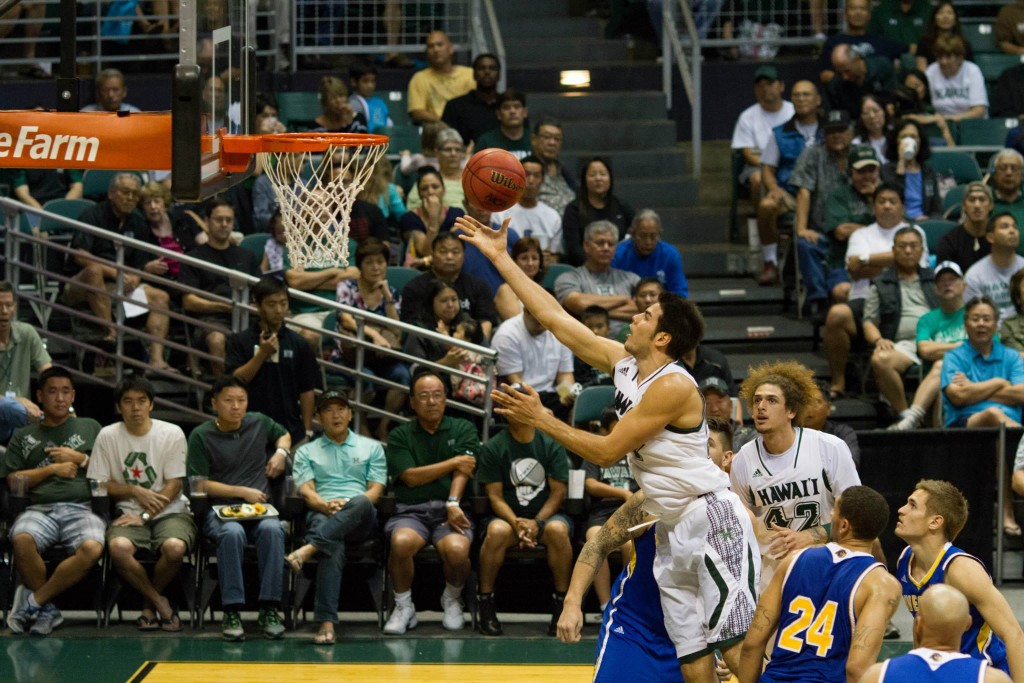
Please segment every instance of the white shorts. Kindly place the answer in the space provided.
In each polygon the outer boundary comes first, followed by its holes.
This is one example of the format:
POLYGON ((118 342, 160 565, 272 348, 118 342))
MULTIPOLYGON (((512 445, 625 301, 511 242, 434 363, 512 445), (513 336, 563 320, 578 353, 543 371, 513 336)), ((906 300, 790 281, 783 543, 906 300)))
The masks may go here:
POLYGON ((659 586, 667 633, 675 646, 678 658, 685 663, 700 658, 721 645, 739 641, 748 629, 754 612, 760 567, 760 554, 750 519, 740 499, 729 490, 703 495, 688 506, 675 524, 657 523, 657 551, 654 563, 654 576, 659 586))

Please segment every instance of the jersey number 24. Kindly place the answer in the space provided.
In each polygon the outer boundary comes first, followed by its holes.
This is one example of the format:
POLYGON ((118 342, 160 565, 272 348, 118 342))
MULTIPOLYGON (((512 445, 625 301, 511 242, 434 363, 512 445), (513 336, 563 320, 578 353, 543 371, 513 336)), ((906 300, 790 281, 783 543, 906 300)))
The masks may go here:
POLYGON ((803 651, 805 645, 815 648, 817 656, 826 657, 833 644, 832 632, 838 607, 837 602, 829 600, 820 610, 816 610, 812 601, 807 596, 798 596, 789 603, 789 613, 797 617, 781 630, 778 640, 778 647, 796 653, 803 651))

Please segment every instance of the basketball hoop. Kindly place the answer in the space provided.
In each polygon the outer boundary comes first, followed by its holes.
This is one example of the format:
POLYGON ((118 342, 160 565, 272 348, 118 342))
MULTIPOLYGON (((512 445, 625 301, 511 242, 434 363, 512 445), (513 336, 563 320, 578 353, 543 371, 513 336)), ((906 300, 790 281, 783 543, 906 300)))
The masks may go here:
POLYGON ((314 132, 253 135, 221 135, 222 165, 230 165, 232 156, 257 154, 260 166, 272 184, 281 213, 290 263, 296 269, 335 267, 348 264, 350 217, 353 205, 387 148, 388 137, 380 135, 314 132))

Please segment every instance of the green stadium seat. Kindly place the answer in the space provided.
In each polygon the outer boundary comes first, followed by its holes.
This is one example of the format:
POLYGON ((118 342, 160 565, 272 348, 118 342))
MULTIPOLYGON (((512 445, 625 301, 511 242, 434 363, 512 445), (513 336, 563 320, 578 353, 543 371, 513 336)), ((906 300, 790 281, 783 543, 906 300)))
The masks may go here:
POLYGON ((384 101, 387 106, 391 120, 394 126, 405 126, 412 125, 408 115, 406 93, 399 90, 393 90, 391 91, 377 91, 373 94, 384 101))
POLYGON ((972 155, 962 152, 942 150, 938 149, 933 151, 931 158, 927 161, 927 165, 937 172, 953 176, 958 184, 964 184, 976 180, 981 180, 982 176, 977 162, 972 155))
MULTIPOLYGON (((95 205, 94 201, 87 199, 54 199, 45 203, 43 207, 46 211, 63 217, 77 220, 84 210, 95 205)), ((41 232, 52 233, 69 233, 73 230, 68 225, 44 216, 40 219, 39 228, 41 232)))
POLYGON ((983 22, 979 23, 962 23, 962 29, 965 37, 970 44, 976 56, 980 54, 1000 53, 1001 52, 995 40, 993 23, 988 22, 983 22))
POLYGON ((553 263, 548 266, 542 283, 544 288, 550 290, 554 290, 554 283, 560 275, 573 270, 573 266, 563 263, 553 263))
POLYGON ((253 253, 256 257, 257 261, 261 261, 264 254, 264 251, 267 240, 272 238, 271 233, 265 232, 254 233, 244 236, 240 246, 245 249, 253 253))
POLYGON ((1007 69, 1024 63, 1023 56, 1002 54, 983 54, 975 54, 975 62, 981 70, 986 82, 989 83, 995 82, 1002 73, 1007 69))
POLYGON ((614 404, 615 388, 611 385, 599 385, 585 388, 576 399, 572 412, 571 425, 577 425, 598 420, 603 409, 614 404))
POLYGON ((966 185, 959 185, 949 190, 943 200, 943 205, 942 209, 944 218, 952 220, 959 218, 961 207, 966 189, 966 185))
POLYGON ((301 132, 316 127, 315 120, 322 112, 318 92, 279 92, 274 94, 279 104, 278 117, 281 123, 287 127, 289 131, 301 132))
POLYGON ((996 118, 992 119, 966 119, 960 122, 960 144, 971 146, 1003 146, 1009 130, 1017 126, 1017 120, 1012 118, 996 118))
POLYGON ((389 266, 387 269, 387 280, 389 285, 394 288, 400 296, 408 282, 422 274, 422 271, 412 268, 397 266, 389 266))
POLYGON ((107 198, 110 181, 117 173, 128 172, 133 173, 138 176, 140 180, 140 184, 145 184, 146 180, 145 174, 140 171, 125 171, 101 169, 87 169, 83 175, 83 194, 84 198, 96 201, 100 201, 107 198))
POLYGON ((939 219, 929 219, 918 222, 917 224, 924 232, 926 237, 928 250, 933 253, 941 237, 958 224, 954 221, 939 219))
POLYGON ((414 154, 421 152, 420 139, 420 131, 419 127, 410 125, 404 126, 396 125, 396 126, 380 130, 379 133, 389 137, 388 148, 388 154, 397 158, 401 151, 407 150, 414 154))

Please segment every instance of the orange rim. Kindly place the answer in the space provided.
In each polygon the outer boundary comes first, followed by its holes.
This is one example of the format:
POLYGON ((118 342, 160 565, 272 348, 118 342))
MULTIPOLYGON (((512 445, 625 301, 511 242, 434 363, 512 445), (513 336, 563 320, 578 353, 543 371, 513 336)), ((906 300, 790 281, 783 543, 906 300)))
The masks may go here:
POLYGON ((247 154, 268 153, 277 153, 322 152, 335 147, 363 147, 387 145, 389 138, 383 135, 348 133, 302 132, 253 135, 220 135, 222 148, 225 152, 247 154))

